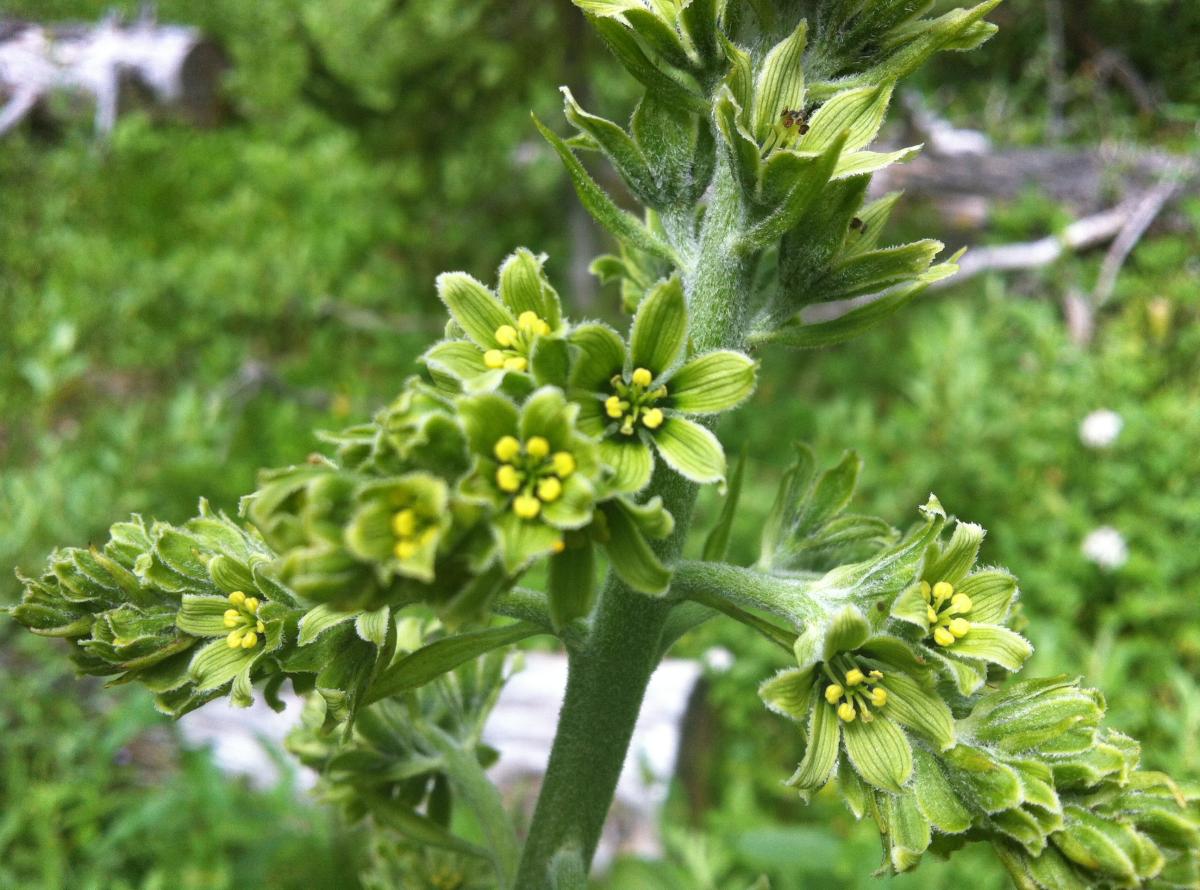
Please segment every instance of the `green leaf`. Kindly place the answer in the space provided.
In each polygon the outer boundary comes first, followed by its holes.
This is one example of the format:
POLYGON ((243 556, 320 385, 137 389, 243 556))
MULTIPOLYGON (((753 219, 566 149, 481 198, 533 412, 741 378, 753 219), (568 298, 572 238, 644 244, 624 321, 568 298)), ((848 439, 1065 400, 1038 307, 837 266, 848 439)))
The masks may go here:
POLYGON ((684 418, 675 416, 667 418, 661 427, 654 431, 653 441, 664 461, 673 469, 684 477, 701 484, 722 481, 725 471, 725 458, 720 442, 710 430, 684 418))
MULTIPOLYGON (((837 137, 821 154, 793 165, 786 190, 780 188, 782 195, 773 205, 768 215, 755 224, 743 237, 743 250, 760 250, 770 246, 797 225, 808 209, 821 195, 824 187, 830 180, 843 147, 843 137, 837 137)), ((773 160, 767 166, 768 175, 776 164, 782 164, 773 160)), ((778 152, 779 157, 789 157, 788 153, 778 152)), ((766 179, 764 173, 764 193, 766 179)))
POLYGON ((594 548, 589 540, 581 546, 569 546, 561 552, 552 556, 549 562, 548 590, 551 620, 555 629, 560 630, 573 620, 585 617, 590 613, 595 593, 595 565, 594 548))
POLYGON ((465 632, 437 640, 400 659, 378 675, 366 695, 366 703, 372 703, 424 685, 442 675, 494 649, 513 644, 544 631, 536 625, 524 621, 504 626, 465 632))
POLYGON ((656 286, 641 303, 633 321, 630 350, 633 368, 647 368, 656 379, 670 368, 682 351, 687 337, 687 310, 682 284, 678 277, 673 277, 656 286))
POLYGON ((596 142, 633 193, 646 206, 657 206, 661 201, 661 196, 642 151, 625 130, 609 120, 587 113, 577 104, 568 87, 560 87, 564 100, 566 117, 578 129, 589 134, 596 142))
POLYGON ((801 20, 793 32, 768 52, 760 68, 755 86, 751 116, 754 136, 758 143, 764 142, 784 110, 802 111, 805 106, 805 85, 802 61, 807 42, 807 20, 801 20))
POLYGON ((589 15, 589 19, 596 31, 617 57, 618 61, 658 99, 698 112, 708 111, 703 98, 669 74, 646 55, 632 31, 623 24, 611 18, 600 18, 589 15))
POLYGON ((561 300, 545 275, 543 268, 547 258, 545 254, 534 254, 526 248, 518 248, 499 268, 499 287, 500 299, 516 317, 525 311, 532 311, 541 319, 547 322, 552 331, 557 330, 562 324, 561 300))
POLYGON ((345 621, 359 617, 360 611, 347 611, 339 610, 328 604, 321 604, 307 611, 299 621, 298 646, 306 646, 312 644, 327 630, 345 621))
POLYGON ((631 514, 630 508, 619 499, 602 504, 607 521, 608 537, 604 545, 614 570, 623 581, 631 587, 646 594, 657 595, 665 592, 669 587, 671 571, 663 565, 647 543, 639 524, 631 514))
POLYGON ((927 272, 933 260, 945 246, 939 241, 928 239, 915 243, 857 254, 839 263, 814 283, 810 303, 830 302, 883 291, 898 284, 910 282, 927 272))
POLYGON ((601 461, 613 470, 613 475, 607 482, 612 489, 619 492, 634 493, 643 489, 650 480, 654 463, 652 451, 641 439, 636 437, 603 438, 599 445, 601 461))
POLYGON ((743 194, 750 195, 755 194, 761 171, 761 150, 758 144, 742 125, 741 120, 743 116, 740 108, 728 87, 723 87, 717 98, 715 108, 715 120, 732 167, 738 177, 743 194))
POLYGON ((910 779, 913 770, 912 749, 903 731, 889 719, 877 717, 870 722, 864 722, 861 718, 842 724, 842 731, 847 753, 858 774, 868 783, 882 790, 900 794, 902 786, 910 779))
POLYGON ((856 176, 873 174, 894 164, 906 162, 914 157, 922 150, 923 143, 891 152, 879 153, 867 151, 859 151, 842 154, 830 179, 837 181, 856 176))
POLYGON ((730 350, 721 350, 705 354, 688 360, 668 381, 668 392, 676 409, 685 413, 708 414, 731 409, 749 397, 755 386, 757 363, 741 353, 730 350))
POLYGON ((923 748, 914 749, 915 765, 915 775, 914 788, 917 805, 928 820, 942 832, 956 834, 966 831, 972 823, 970 811, 960 802, 959 797, 944 775, 935 757, 923 748))
POLYGON ((251 649, 230 648, 224 638, 213 641, 196 652, 191 661, 188 675, 199 691, 214 690, 228 683, 243 670, 255 662, 264 650, 262 644, 251 649))
POLYGON ((482 284, 471 276, 461 272, 450 272, 439 275, 437 279, 437 289, 439 297, 445 305, 453 318, 476 344, 485 349, 495 348, 499 345, 495 338, 495 330, 504 325, 515 326, 516 320, 503 304, 482 284))
POLYGON ((1007 628, 999 626, 973 623, 967 635, 946 648, 949 652, 962 657, 980 659, 1000 665, 1010 671, 1019 671, 1033 651, 1032 646, 1023 637, 1007 628))
POLYGON ((702 553, 703 561, 719 562, 725 559, 737 510, 747 457, 747 450, 743 448, 729 481, 722 510, 717 522, 706 537, 702 553))
MULTIPOLYGON (((815 667, 803 668, 789 668, 780 671, 759 686, 758 693, 765 705, 772 711, 797 722, 803 722, 810 719, 810 709, 813 703, 814 691, 815 667)), ((822 702, 817 702, 817 708, 822 707, 822 702)))
POLYGON ((551 145, 559 156, 570 177, 582 204, 599 223, 621 242, 673 263, 678 262, 673 250, 664 242, 654 235, 633 215, 619 208, 590 176, 565 142, 545 126, 535 115, 533 120, 540 133, 551 145))
POLYGON ((832 772, 838 755, 839 721, 832 707, 826 706, 824 702, 819 702, 811 711, 806 748, 802 759, 796 770, 785 784, 798 788, 803 799, 807 800, 810 793, 824 785, 832 772))
POLYGON ((228 636, 229 630, 224 624, 224 613, 232 607, 230 601, 226 597, 191 595, 183 595, 180 608, 176 621, 176 626, 186 633, 199 637, 228 636))
POLYGON ((845 134, 845 141, 841 152, 852 152, 865 147, 874 140, 884 120, 894 87, 894 81, 845 91, 834 96, 823 104, 809 122, 809 132, 800 140, 799 149, 809 151, 820 151, 825 149, 845 134))

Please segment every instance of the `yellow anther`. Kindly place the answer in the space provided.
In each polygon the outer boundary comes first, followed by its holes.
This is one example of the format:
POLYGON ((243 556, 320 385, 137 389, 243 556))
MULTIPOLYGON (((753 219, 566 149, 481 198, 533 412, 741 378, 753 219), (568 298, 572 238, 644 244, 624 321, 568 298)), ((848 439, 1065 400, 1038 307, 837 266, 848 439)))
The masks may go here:
POLYGON ((497 343, 503 347, 511 347, 515 342, 517 338, 517 332, 515 328, 510 325, 505 324, 497 328, 494 335, 497 343))
POLYGON ((840 700, 844 693, 844 688, 839 684, 834 683, 827 686, 824 695, 828 703, 835 704, 840 700))
POLYGON ((498 369, 503 367, 505 362, 505 355, 498 349, 489 349, 484 354, 484 363, 487 368, 492 369, 498 369))
POLYGON ((926 581, 921 581, 920 586, 921 593, 924 599, 928 602, 931 598, 931 585, 926 581))
POLYGON ((417 553, 419 546, 417 542, 410 540, 400 540, 395 546, 393 552, 397 559, 404 560, 410 559, 417 553))
POLYGON ((888 697, 887 691, 881 687, 875 687, 870 691, 869 696, 872 703, 873 704, 878 707, 882 707, 887 703, 888 697))
POLYGON ((948 646, 955 642, 955 636, 946 627, 936 627, 933 634, 935 642, 941 646, 948 646))
POLYGON ((875 670, 871 670, 868 674, 869 677, 876 680, 883 679, 884 675, 883 671, 875 670))
POLYGON ((521 495, 513 499, 513 511, 519 518, 530 520, 537 517, 541 508, 541 502, 535 497, 528 495, 521 495))
POLYGON ((258 599, 254 597, 249 597, 243 602, 243 607, 252 614, 257 613, 260 604, 258 599))
POLYGON ((529 456, 537 460, 545 458, 550 452, 550 445, 547 439, 541 436, 532 436, 526 443, 526 451, 529 456))
POLYGON ((504 464, 497 469, 496 474, 496 483, 501 490, 508 493, 515 493, 520 487, 521 481, 521 477, 518 471, 511 464, 504 464))
POLYGON ((536 333, 541 336, 548 336, 551 332, 551 327, 545 320, 539 320, 536 329, 536 333))
POLYGON ((566 548, 565 543, 561 538, 553 543, 551 548, 553 553, 558 554, 563 552, 566 548))
POLYGON ((564 451, 560 451, 555 453, 552 458, 554 471, 560 478, 565 478, 571 475, 575 471, 577 464, 575 459, 572 454, 564 451))
POLYGON ((862 684, 866 678, 864 673, 858 668, 853 668, 845 674, 846 684, 849 686, 856 686, 862 684))
POLYGON ((957 593, 951 598, 950 608, 953 613, 967 613, 971 611, 973 604, 969 596, 961 593, 957 593))
POLYGON ((419 537, 419 542, 423 545, 431 543, 438 537, 439 529, 435 526, 429 526, 419 537))
POLYGON ((258 635, 253 631, 249 631, 242 637, 241 646, 244 649, 249 649, 254 648, 258 641, 258 635))
POLYGON ((241 613, 236 609, 229 609, 224 612, 224 617, 227 621, 231 619, 236 620, 240 619, 241 613))
POLYGON ((227 612, 223 620, 224 627, 229 628, 235 628, 239 626, 241 620, 240 615, 235 614, 232 618, 227 612))
POLYGON ((650 429, 657 429, 662 425, 664 418, 663 412, 657 408, 652 408, 644 412, 642 419, 644 425, 650 429))
POLYGON ((516 372, 524 372, 528 365, 527 359, 523 357, 517 356, 508 358, 503 361, 503 366, 505 370, 516 372))
POLYGON ((971 628, 971 624, 968 620, 961 618, 954 618, 949 624, 948 629, 955 638, 961 638, 967 635, 971 628))
POLYGON ((258 633, 265 633, 265 624, 260 620, 256 622, 256 629, 258 633))
POLYGON ((607 415, 611 418, 616 419, 620 418, 623 414, 625 406, 619 396, 614 395, 607 398, 605 402, 605 408, 607 415))
POLYGON ((240 606, 245 601, 246 597, 245 593, 241 591, 234 591, 228 595, 228 601, 236 606, 240 606))
POLYGON ((562 484, 558 478, 552 476, 544 478, 538 483, 537 490, 537 494, 540 500, 548 503, 556 500, 562 495, 562 484))
POLYGON ((837 709, 837 714, 840 719, 845 722, 852 722, 856 716, 856 711, 853 704, 849 702, 843 702, 837 709))
POLYGON ((522 330, 529 331, 537 331, 540 326, 541 320, 533 310, 527 310, 518 315, 518 325, 522 330))
POLYGON ((949 583, 944 581, 939 581, 932 587, 932 595, 937 604, 941 603, 952 596, 954 592, 953 586, 949 583))
POLYGON ((227 644, 229 648, 234 649, 239 648, 242 644, 242 632, 239 630, 235 630, 230 632, 226 638, 227 644))
POLYGON ((927 609, 927 620, 932 624, 936 624, 939 619, 937 611, 930 605, 927 609))
POLYGON ((641 387, 648 387, 653 379, 652 373, 647 368, 638 368, 634 370, 631 378, 633 383, 641 387))
POLYGON ((392 530, 397 537, 408 537, 414 534, 416 529, 417 519, 415 512, 410 508, 406 508, 401 510, 394 514, 392 521, 392 530))
POLYGON ((493 450, 495 457, 502 462, 507 463, 511 462, 520 454, 520 443, 516 438, 510 435, 506 435, 497 441, 493 450))

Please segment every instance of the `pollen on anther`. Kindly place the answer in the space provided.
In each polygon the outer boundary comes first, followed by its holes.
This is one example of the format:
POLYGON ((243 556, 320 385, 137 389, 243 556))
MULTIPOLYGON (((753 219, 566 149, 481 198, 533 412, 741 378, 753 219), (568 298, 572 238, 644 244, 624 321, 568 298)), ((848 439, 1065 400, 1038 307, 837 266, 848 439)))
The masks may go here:
POLYGON ((526 442, 526 451, 529 456, 538 460, 545 458, 550 452, 550 445, 547 439, 541 436, 533 436, 526 442))
POLYGON ((645 426, 650 429, 656 429, 662 425, 664 418, 662 410, 658 408, 652 408, 645 411, 642 417, 642 421, 645 426))
POLYGON ((652 381, 653 377, 652 373, 647 368, 637 368, 633 373, 631 378, 633 383, 642 387, 648 387, 652 381))
POLYGON ((565 478, 571 475, 575 471, 577 464, 572 454, 564 451, 555 453, 552 458, 555 473, 561 478, 565 478))
POLYGON ((844 702, 837 708, 837 714, 840 719, 845 722, 852 722, 856 716, 856 711, 853 704, 849 702, 844 702))

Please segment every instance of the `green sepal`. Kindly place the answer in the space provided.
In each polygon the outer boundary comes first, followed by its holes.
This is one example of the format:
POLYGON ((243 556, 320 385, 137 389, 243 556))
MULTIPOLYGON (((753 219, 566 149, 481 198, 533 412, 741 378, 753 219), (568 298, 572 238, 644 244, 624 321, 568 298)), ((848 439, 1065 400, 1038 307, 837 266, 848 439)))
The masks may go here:
POLYGON ((944 648, 946 652, 961 657, 981 660, 997 664, 1012 672, 1018 671, 1033 652, 1033 646, 1020 635, 1013 631, 1001 626, 973 623, 968 634, 944 648))
MULTIPOLYGON (((746 251, 761 250, 770 246, 799 223, 808 209, 822 194, 823 188, 830 180, 844 146, 844 136, 840 136, 818 155, 805 157, 789 169, 786 184, 782 183, 773 187, 780 197, 768 205, 769 212, 743 236, 746 251)), ((774 165, 786 163, 772 159, 764 171, 764 187, 774 165)), ((789 157, 790 153, 778 152, 779 157, 789 157)))
POLYGON ((586 617, 590 612, 594 601, 596 588, 594 547, 591 541, 586 539, 574 547, 573 536, 567 536, 565 550, 550 557, 547 588, 551 620, 555 630, 559 631, 575 619, 586 617))
POLYGON ((966 577, 978 558, 978 553, 985 535, 984 529, 976 524, 957 521, 951 538, 927 564, 923 573, 924 580, 932 584, 943 580, 957 588, 966 577))
POLYGON ((229 630, 224 624, 224 613, 232 607, 230 601, 225 597, 202 595, 183 595, 175 623, 182 632, 201 637, 228 636, 229 630))
POLYGON ((923 853, 927 850, 932 839, 930 823, 918 806, 916 798, 913 794, 900 794, 885 798, 886 818, 888 829, 886 840, 889 861, 893 870, 898 873, 910 870, 919 863, 923 853))
POLYGON ((217 639, 197 651, 191 661, 189 668, 189 677, 199 691, 203 692, 221 688, 232 681, 239 673, 253 665, 264 652, 264 645, 258 645, 251 649, 230 648, 225 639, 217 639))
POLYGON ((345 621, 357 618, 361 612, 357 610, 353 611, 339 610, 329 604, 324 603, 314 607, 305 613, 299 621, 297 644, 302 647, 307 646, 315 642, 327 631, 345 621))
POLYGON ((574 126, 592 137, 636 197, 644 205, 653 207, 660 206, 662 198, 641 149, 624 129, 609 120, 590 114, 580 107, 567 87, 563 86, 560 90, 564 99, 564 112, 567 118, 574 126))
POLYGON ((943 752, 957 743, 953 715, 943 699, 934 691, 923 687, 916 681, 904 673, 889 672, 881 682, 888 695, 885 715, 911 730, 943 752))
POLYGON ((599 444, 600 461, 612 469, 612 474, 606 483, 613 491, 632 494, 642 490, 650 481, 654 465, 653 451, 639 436, 602 439, 599 444))
POLYGON ((730 476, 721 512, 716 523, 706 536, 701 556, 704 561, 718 562, 723 561, 726 557, 740 498, 740 494, 745 472, 748 449, 743 448, 730 476))
POLYGON ((958 834, 966 831, 972 824, 972 814, 962 803, 956 791, 946 778, 935 756, 920 746, 914 749, 915 768, 914 791, 917 804, 930 823, 943 833, 958 834))
POLYGON ((572 388, 588 393, 600 392, 608 389, 612 377, 623 372, 626 358, 625 344, 617 333, 608 326, 598 323, 589 323, 573 327, 568 340, 578 351, 578 357, 571 368, 570 383, 572 388))
MULTIPOLYGON (((607 537, 603 544, 614 570, 621 579, 632 588, 646 594, 659 595, 666 591, 670 583, 671 571, 665 567, 647 543, 643 530, 646 521, 639 517, 639 512, 621 498, 602 503, 601 508, 606 519, 607 537)), ((658 508, 661 513, 661 501, 658 508)))

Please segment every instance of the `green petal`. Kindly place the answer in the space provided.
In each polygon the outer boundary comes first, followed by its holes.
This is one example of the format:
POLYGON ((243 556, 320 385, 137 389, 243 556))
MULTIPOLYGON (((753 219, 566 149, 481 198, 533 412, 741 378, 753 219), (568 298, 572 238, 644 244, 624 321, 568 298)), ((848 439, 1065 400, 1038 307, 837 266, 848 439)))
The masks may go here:
POLYGON ((785 784, 799 789, 805 799, 810 792, 820 788, 827 782, 837 759, 839 732, 839 721, 832 707, 826 706, 824 702, 818 702, 817 706, 813 708, 809 725, 807 746, 803 757, 795 772, 785 784))
POLYGON ((522 408, 519 423, 520 438, 525 441, 534 436, 546 437, 555 452, 568 447, 574 418, 578 411, 578 407, 568 403, 562 391, 554 387, 543 387, 531 395, 522 408))
POLYGON ((928 820, 942 832, 956 834, 968 829, 972 821, 970 812, 961 802, 957 794, 944 775, 935 757, 923 748, 918 747, 914 752, 916 765, 914 787, 917 805, 928 820))
POLYGON ((250 666, 247 666, 235 676, 230 695, 231 702, 234 706, 243 708, 250 707, 253 703, 253 689, 250 666))
POLYGON ((686 304, 682 284, 676 276, 654 287, 641 304, 634 319, 631 335, 631 360, 634 368, 646 368, 657 378, 674 363, 683 349, 687 334, 687 319, 686 304))
POLYGON ((472 452, 491 459, 496 442, 504 436, 518 434, 518 409, 510 400, 497 394, 480 394, 461 398, 457 400, 472 452))
POLYGON ((926 689, 910 677, 897 673, 887 673, 880 684, 887 692, 888 698, 884 710, 889 718, 910 729, 944 751, 955 744, 954 720, 948 705, 934 692, 926 689))
POLYGON ((600 441, 599 448, 601 461, 613 469, 613 475, 609 481, 611 488, 619 492, 633 493, 641 490, 650 480, 654 463, 651 449, 638 437, 623 437, 617 439, 607 438, 600 441))
POLYGON ((390 609, 386 605, 373 611, 359 614, 356 619, 355 628, 357 635, 363 640, 382 647, 385 643, 390 623, 390 609))
POLYGON ((580 529, 591 522, 594 510, 595 492, 593 486, 582 474, 577 472, 563 481, 561 497, 542 507, 542 518, 549 524, 560 529, 580 529))
POLYGON ((581 546, 571 546, 550 558, 547 591, 549 596, 551 617, 555 628, 560 629, 573 620, 587 616, 591 610, 594 598, 596 584, 595 569, 595 548, 589 540, 581 546))
POLYGON ((645 537, 653 539, 661 539, 670 535, 674 529, 674 517, 664 508, 661 496, 655 496, 641 504, 634 502, 626 495, 619 498, 623 511, 637 526, 645 537))
POLYGON ((967 617, 971 620, 987 624, 1001 624, 1007 616, 1017 592, 1017 580, 1006 571, 989 569, 972 574, 956 587, 958 592, 968 595, 972 602, 972 608, 967 617))
POLYGON ((951 540, 942 550, 937 559, 924 569, 924 577, 929 583, 934 584, 940 581, 945 581, 957 587, 966 577, 976 558, 986 532, 981 526, 971 523, 957 522, 951 540))
POLYGON ((669 417, 653 434, 653 440, 660 454, 669 466, 681 475, 697 483, 711 483, 723 480, 725 471, 725 458, 720 442, 710 430, 682 417, 669 417))
POLYGON ((260 645, 252 649, 230 648, 224 639, 216 639, 195 653, 189 668, 189 675, 199 692, 218 688, 229 682, 243 670, 255 662, 265 649, 260 645))
POLYGON ((855 651, 867 641, 870 632, 870 628, 866 618, 857 607, 847 605, 832 616, 825 628, 822 660, 829 661, 838 653, 855 651))
POLYGON ((924 651, 932 656, 949 674, 953 680, 956 688, 964 696, 971 696, 980 689, 986 680, 986 671, 983 665, 976 662, 969 662, 946 656, 942 651, 938 651, 941 647, 929 646, 924 651))
POLYGON ((723 350, 705 354, 687 361, 668 381, 668 391, 677 410, 687 413, 708 414, 731 409, 749 397, 753 391, 756 377, 756 363, 748 357, 735 351, 723 350))
POLYGON ((923 631, 927 631, 929 626, 927 614, 929 606, 922 593, 920 583, 914 583, 906 588, 893 602, 890 613, 891 617, 917 626, 923 631))
POLYGON ((1019 778, 1014 770, 990 756, 985 750, 959 744, 945 753, 942 758, 957 777, 956 784, 965 786, 969 797, 977 806, 989 814, 1011 809, 1020 805, 1022 792, 1019 778))
POLYGON ((864 722, 860 717, 841 726, 848 756, 858 773, 865 781, 881 790, 898 793, 911 776, 913 767, 911 746, 903 731, 889 719, 878 716, 870 722, 864 722))
POLYGON ((1020 635, 1004 627, 984 624, 973 624, 968 634, 947 647, 949 652, 964 657, 980 659, 1000 665, 1010 671, 1018 671, 1033 652, 1032 646, 1020 635))
POLYGON ((622 500, 616 499, 602 504, 607 522, 608 538, 604 545, 613 568, 621 579, 632 588, 652 595, 666 592, 672 575, 650 548, 639 525, 622 500))
POLYGON ((810 667, 806 669, 790 668, 782 670, 761 684, 758 691, 760 698, 771 711, 798 722, 808 719, 813 698, 815 669, 810 667))
POLYGON ((532 311, 541 319, 547 322, 551 329, 557 329, 561 323, 561 300, 543 272, 543 266, 547 258, 545 254, 535 255, 526 248, 518 248, 501 266, 499 276, 499 291, 502 302, 517 316, 526 311, 532 311))
POLYGON ((593 438, 597 438, 603 435, 608 422, 601 403, 589 393, 577 391, 572 393, 572 398, 579 407, 579 411, 576 421, 576 426, 579 431, 593 438))
POLYGON ((562 537, 562 533, 539 519, 523 520, 509 510, 494 520, 501 547, 501 554, 505 570, 510 575, 515 575, 538 558, 552 553, 562 537))
POLYGON ((886 837, 889 859, 895 872, 908 871, 918 864, 931 841, 930 823, 921 811, 914 796, 910 793, 886 798, 885 810, 889 831, 886 837))
POLYGON ((567 386, 570 366, 570 357, 568 343, 560 337, 542 336, 535 340, 530 355, 530 369, 536 383, 542 385, 567 386))
POLYGON ((611 377, 624 371, 626 352, 625 344, 617 333, 606 325, 595 323, 576 326, 570 333, 569 342, 579 349, 579 354, 570 377, 572 387, 589 392, 609 393, 611 377))
POLYGON ((452 381, 469 381, 488 373, 480 348, 468 341, 461 340, 439 342, 424 353, 420 360, 428 368, 436 383, 442 385, 444 377, 452 381))
POLYGON ((459 272, 441 274, 437 280, 438 294, 454 319, 474 342, 484 349, 496 348, 495 331, 503 325, 515 326, 516 320, 503 304, 481 283, 469 275, 459 272))
POLYGON ((176 619, 176 626, 186 633, 200 637, 226 636, 230 631, 224 624, 224 613, 232 607, 230 601, 224 597, 193 595, 183 595, 181 602, 181 606, 176 619))
POLYGON ((357 611, 344 611, 336 609, 328 604, 321 604, 308 611, 299 621, 298 646, 306 646, 314 642, 326 631, 346 620, 354 619, 361 613, 357 611))

